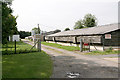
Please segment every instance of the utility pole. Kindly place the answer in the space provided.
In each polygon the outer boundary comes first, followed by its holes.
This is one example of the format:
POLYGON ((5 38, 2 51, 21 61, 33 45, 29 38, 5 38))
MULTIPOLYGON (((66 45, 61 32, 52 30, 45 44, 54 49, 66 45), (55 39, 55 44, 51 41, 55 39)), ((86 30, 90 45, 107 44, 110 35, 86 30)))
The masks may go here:
POLYGON ((41 32, 39 27, 39 23, 38 26, 38 34, 40 34, 39 38, 40 37, 38 40, 38 51, 41 52, 41 32))

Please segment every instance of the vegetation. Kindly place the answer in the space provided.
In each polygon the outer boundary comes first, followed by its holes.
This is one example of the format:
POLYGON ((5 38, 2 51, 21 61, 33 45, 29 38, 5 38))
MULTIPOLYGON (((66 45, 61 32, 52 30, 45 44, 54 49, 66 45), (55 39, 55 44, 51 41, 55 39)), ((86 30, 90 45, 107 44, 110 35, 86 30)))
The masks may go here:
POLYGON ((40 34, 40 29, 38 24, 38 28, 35 27, 31 30, 34 31, 34 34, 40 34))
POLYGON ((49 78, 51 76, 52 72, 52 62, 50 58, 50 56, 49 56, 44 52, 34 52, 36 53, 23 54, 7 55, 3 55, 2 60, 2 64, 3 62, 2 66, 3 66, 2 70, 3 70, 2 72, 3 78, 49 78))
MULTIPOLYGON (((34 52, 23 54, 19 54, 7 55, 3 55, 2 58, 2 76, 3 80, 5 78, 49 78, 51 76, 52 72, 52 68, 54 66, 52 66, 53 64, 51 59, 49 55, 48 56, 45 52, 41 51, 43 52, 34 52)), ((31 45, 26 44, 22 42, 20 42, 16 43, 20 45, 17 45, 18 49, 24 50, 24 49, 28 47, 29 50, 31 47, 31 45)), ((11 44, 13 43, 8 43, 11 44)), ((10 45, 9 46, 10 48, 10 45)), ((9 54, 9 51, 8 52, 9 54)))
POLYGON ((83 22, 84 26, 87 27, 93 27, 97 25, 97 19, 94 15, 90 14, 86 14, 84 17, 83 22))
POLYGON ((59 44, 53 43, 41 42, 43 44, 49 46, 55 47, 63 49, 70 51, 80 50, 80 48, 79 47, 69 46, 64 46, 59 44))
POLYGON ((116 51, 112 49, 114 48, 110 47, 104 51, 94 51, 87 53, 84 54, 89 55, 103 55, 112 54, 116 54, 120 53, 120 50, 116 50, 116 51))
POLYGON ((97 25, 97 19, 94 15, 90 14, 87 14, 85 15, 83 21, 82 19, 77 21, 75 24, 74 29, 79 29, 89 27, 93 27, 97 25))
POLYGON ((31 36, 31 32, 21 31, 17 32, 19 33, 21 39, 22 38, 23 39, 28 36, 31 36))
POLYGON ((83 23, 83 21, 82 20, 78 20, 75 24, 74 29, 79 29, 84 28, 83 23))
POLYGON ((107 51, 94 51, 87 53, 84 54, 89 55, 103 55, 112 54, 116 54, 120 53, 120 51, 116 51, 112 50, 113 51, 109 50, 105 50, 107 51))
POLYGON ((71 30, 69 28, 65 28, 64 32, 65 31, 71 30))
POLYGON ((17 17, 12 15, 13 11, 11 8, 11 2, 4 1, 3 3, 2 1, 2 42, 3 44, 7 44, 8 38, 8 36, 10 36, 14 34, 18 34, 17 26, 16 28, 17 22, 16 21, 17 17))
MULTIPOLYGON (((32 48, 32 46, 22 42, 23 41, 19 42, 16 42, 16 52, 17 54, 24 53, 29 53, 31 48, 32 48)), ((15 48, 15 43, 13 42, 8 42, 8 44, 2 46, 2 53, 3 55, 7 55, 14 54, 15 53, 15 49, 14 46, 15 48)), ((38 50, 34 48, 33 48, 31 52, 37 52, 38 50)))
MULTIPOLYGON (((64 49, 70 51, 79 51, 80 49, 80 47, 70 46, 64 46, 59 44, 53 43, 42 42, 42 44, 49 46, 56 47, 57 48, 64 49)), ((101 55, 114 54, 118 54, 118 52, 120 53, 120 51, 116 51, 115 51, 110 48, 111 49, 109 49, 105 51, 94 51, 87 53, 84 54, 89 55, 101 55)), ((87 50, 87 49, 86 48, 86 50, 87 50)))

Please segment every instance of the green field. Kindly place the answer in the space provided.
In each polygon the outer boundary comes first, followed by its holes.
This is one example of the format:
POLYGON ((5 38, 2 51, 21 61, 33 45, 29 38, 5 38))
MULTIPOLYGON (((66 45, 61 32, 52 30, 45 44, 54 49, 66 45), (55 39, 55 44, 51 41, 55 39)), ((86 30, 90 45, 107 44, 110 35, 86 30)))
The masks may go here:
MULTIPOLYGON (((20 54, 19 54, 3 55, 2 58, 2 77, 5 78, 48 78, 52 75, 53 65, 52 61, 49 55, 42 51, 43 52, 35 52, 20 54)), ((32 47, 31 45, 26 44, 22 42, 17 42, 20 44, 16 47, 18 47, 18 49, 24 50, 25 48, 28 49, 32 47)), ((9 47, 10 45, 11 44, 13 43, 9 43, 9 47)))

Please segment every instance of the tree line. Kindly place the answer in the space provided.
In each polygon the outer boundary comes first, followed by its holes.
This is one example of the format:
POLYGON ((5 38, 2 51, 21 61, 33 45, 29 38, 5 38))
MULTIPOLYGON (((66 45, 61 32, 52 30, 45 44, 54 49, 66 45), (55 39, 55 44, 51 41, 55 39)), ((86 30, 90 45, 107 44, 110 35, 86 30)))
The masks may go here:
POLYGON ((20 38, 24 38, 31 35, 31 32, 22 31, 18 31, 17 26, 17 22, 16 21, 18 16, 15 16, 11 13, 13 13, 13 11, 11 7, 12 3, 12 0, 9 0, 9 2, 6 0, 2 0, 4 1, 0 1, 0 2, 2 5, 2 44, 7 44, 9 36, 15 35, 18 34, 20 35, 20 38))
POLYGON ((18 35, 19 34, 21 39, 24 39, 26 37, 31 36, 31 32, 27 31, 18 31, 18 35))
POLYGON ((15 25, 17 25, 16 18, 17 20, 17 16, 14 16, 12 15, 13 11, 11 7, 12 1, 10 2, 8 2, 4 0, 5 1, 0 2, 2 3, 2 44, 7 44, 8 40, 8 37, 14 34, 18 34, 17 26, 15 25))

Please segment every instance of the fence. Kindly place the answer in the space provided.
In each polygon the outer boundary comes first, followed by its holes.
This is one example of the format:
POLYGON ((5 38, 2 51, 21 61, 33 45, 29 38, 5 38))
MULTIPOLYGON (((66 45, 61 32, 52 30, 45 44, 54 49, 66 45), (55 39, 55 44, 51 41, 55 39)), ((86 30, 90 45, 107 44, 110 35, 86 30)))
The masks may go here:
POLYGON ((15 42, 8 42, 8 44, 2 46, 2 54, 4 55, 17 54, 27 53, 34 52, 38 52, 38 49, 34 48, 31 50, 30 50, 32 46, 28 44, 21 42, 23 41, 18 42, 14 41, 15 42))
POLYGON ((94 41, 91 39, 86 42, 85 40, 84 42, 82 38, 80 41, 80 49, 81 53, 83 51, 89 51, 90 53, 91 50, 95 50, 93 51, 97 50, 104 51, 104 46, 97 46, 92 43, 94 41))

